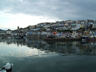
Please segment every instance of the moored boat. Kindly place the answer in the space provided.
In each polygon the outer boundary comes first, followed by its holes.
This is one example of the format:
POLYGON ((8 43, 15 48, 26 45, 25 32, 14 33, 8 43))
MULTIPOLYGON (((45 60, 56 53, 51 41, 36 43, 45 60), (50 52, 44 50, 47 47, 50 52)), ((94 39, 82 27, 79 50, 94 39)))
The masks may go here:
POLYGON ((12 72, 13 64, 9 63, 6 63, 0 70, 0 72, 12 72))

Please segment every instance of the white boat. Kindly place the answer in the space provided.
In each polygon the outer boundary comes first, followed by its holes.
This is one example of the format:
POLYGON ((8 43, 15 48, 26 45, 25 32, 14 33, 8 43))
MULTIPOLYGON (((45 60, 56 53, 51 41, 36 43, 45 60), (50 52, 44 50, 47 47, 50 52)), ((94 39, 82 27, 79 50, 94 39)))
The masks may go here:
POLYGON ((6 63, 0 70, 0 72, 12 72, 12 70, 13 64, 11 63, 6 63))

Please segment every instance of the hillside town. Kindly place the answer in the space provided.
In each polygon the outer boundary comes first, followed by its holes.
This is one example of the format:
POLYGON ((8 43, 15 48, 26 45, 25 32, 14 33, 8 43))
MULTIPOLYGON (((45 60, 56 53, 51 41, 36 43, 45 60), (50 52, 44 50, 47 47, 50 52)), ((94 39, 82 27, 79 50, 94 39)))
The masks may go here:
POLYGON ((81 41, 79 40, 86 41, 84 40, 89 41, 95 41, 96 39, 96 20, 91 20, 87 19, 89 20, 75 20, 77 21, 73 20, 60 21, 52 22, 48 22, 40 23, 36 25, 31 26, 31 25, 25 28, 16 27, 18 28, 15 30, 9 30, 11 29, 5 30, 0 30, 0 38, 10 38, 23 39, 27 38, 28 39, 40 39, 48 41, 55 41, 53 40, 58 41, 71 41, 69 40, 74 41, 74 40, 79 41, 81 41))

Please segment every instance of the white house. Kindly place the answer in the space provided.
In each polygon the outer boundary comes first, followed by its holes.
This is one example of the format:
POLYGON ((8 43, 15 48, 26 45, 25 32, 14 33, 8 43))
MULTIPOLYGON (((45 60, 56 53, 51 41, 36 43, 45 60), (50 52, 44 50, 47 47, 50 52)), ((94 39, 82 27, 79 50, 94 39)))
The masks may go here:
POLYGON ((7 30, 6 33, 6 34, 10 34, 11 36, 12 32, 11 30, 7 30))
POLYGON ((76 30, 80 29, 80 26, 82 25, 78 24, 72 24, 71 26, 71 30, 76 30))
POLYGON ((94 23, 92 28, 96 28, 96 23, 95 25, 94 23))

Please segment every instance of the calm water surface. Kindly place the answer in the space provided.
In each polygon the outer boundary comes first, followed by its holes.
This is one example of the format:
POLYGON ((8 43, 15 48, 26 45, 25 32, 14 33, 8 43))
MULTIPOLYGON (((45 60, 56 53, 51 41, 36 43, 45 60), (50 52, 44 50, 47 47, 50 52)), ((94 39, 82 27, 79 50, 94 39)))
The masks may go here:
POLYGON ((72 42, 59 42, 49 43, 44 41, 38 40, 23 40, 7 39, 2 39, 4 40, 0 40, 0 67, 2 67, 6 62, 10 62, 14 64, 13 71, 14 72, 96 72, 96 43, 88 43, 72 42))

